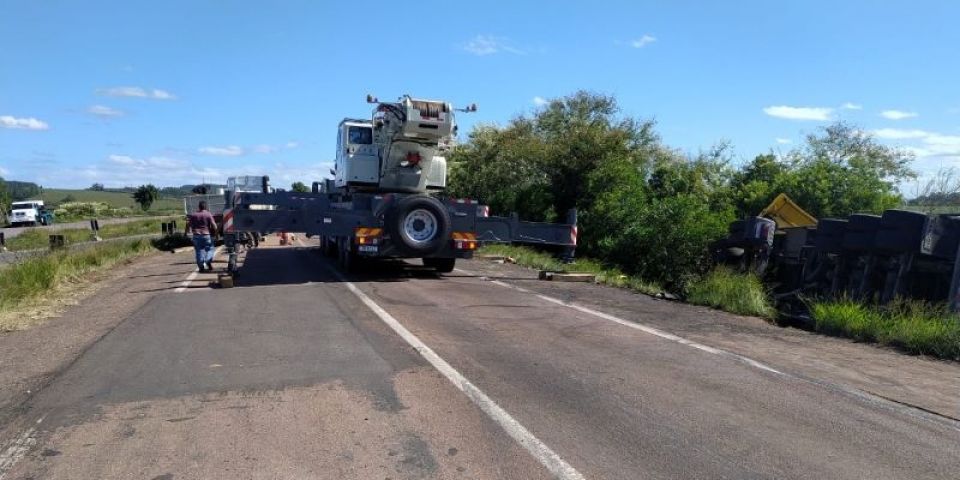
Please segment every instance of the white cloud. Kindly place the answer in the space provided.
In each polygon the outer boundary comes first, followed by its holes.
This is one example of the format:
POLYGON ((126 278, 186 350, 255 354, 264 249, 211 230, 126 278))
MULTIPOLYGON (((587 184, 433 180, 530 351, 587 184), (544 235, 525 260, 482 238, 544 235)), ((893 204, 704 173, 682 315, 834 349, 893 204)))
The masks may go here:
POLYGON ((96 92, 101 95, 116 97, 127 97, 144 98, 160 100, 173 100, 177 98, 173 93, 160 89, 146 89, 141 87, 122 86, 100 89, 96 92))
POLYGON ((0 167, 0 176, 8 176, 10 172, 5 168, 1 166, 0 167))
POLYGON ((299 142, 294 141, 290 141, 285 144, 286 148, 291 149, 296 148, 299 146, 299 142))
POLYGON ((15 129, 38 130, 49 130, 49 125, 45 122, 32 117, 26 118, 19 118, 7 115, 0 116, 0 127, 4 128, 15 129))
POLYGON ((849 110, 862 110, 862 105, 853 103, 851 102, 845 102, 841 107, 842 109, 849 110))
POLYGON ((648 34, 644 34, 643 36, 630 42, 630 46, 634 48, 642 48, 657 41, 657 38, 648 34))
POLYGON ((126 113, 121 110, 115 109, 107 106, 99 105, 93 105, 87 109, 87 112, 93 115, 104 117, 117 117, 122 116, 126 113))
POLYGON ((782 106, 770 106, 763 109, 764 113, 774 117, 793 120, 807 120, 826 121, 831 120, 833 109, 824 107, 800 107, 782 106))
POLYGON ((914 112, 908 112, 897 110, 884 110, 880 115, 886 118, 893 120, 900 120, 909 118, 913 118, 918 116, 918 114, 914 112))
POLYGON ((157 89, 153 89, 151 93, 151 98, 163 100, 173 100, 177 97, 171 93, 164 90, 157 89))
POLYGON ((919 144, 903 145, 904 149, 919 157, 960 157, 960 135, 952 135, 915 129, 907 130, 885 128, 874 130, 871 133, 878 138, 889 140, 906 140, 919 141, 919 144))
POLYGON ((490 35, 477 35, 461 47, 469 53, 479 56, 484 56, 504 52, 521 55, 526 52, 518 48, 514 47, 508 39, 502 37, 498 37, 490 35))
POLYGON ((532 103, 537 106, 542 106, 546 105, 550 102, 549 101, 540 96, 536 96, 532 98, 532 103))
POLYGON ((779 144, 784 145, 793 143, 791 142, 793 141, 787 138, 776 138, 775 141, 779 144))
POLYGON ((199 148, 198 152, 205 155, 224 156, 238 156, 243 155, 247 152, 242 147, 234 145, 228 146, 208 146, 199 148))
POLYGON ((308 184, 328 177, 332 162, 307 161, 269 164, 263 163, 240 164, 232 159, 228 161, 207 159, 200 162, 165 156, 141 157, 126 155, 112 155, 99 162, 87 165, 32 172, 33 177, 26 179, 47 185, 66 188, 84 188, 95 182, 111 187, 135 186, 150 182, 159 187, 198 183, 202 181, 224 183, 229 176, 250 175, 256 176, 269 175, 276 187, 287 188, 296 180, 308 184))
POLYGON ((278 148, 270 145, 263 144, 257 145, 252 148, 252 152, 263 154, 267 154, 272 153, 278 150, 278 148))
POLYGON ((870 132, 871 133, 878 138, 885 139, 911 139, 924 138, 930 136, 930 132, 915 129, 911 130, 906 130, 890 128, 885 128, 881 129, 877 129, 870 132))

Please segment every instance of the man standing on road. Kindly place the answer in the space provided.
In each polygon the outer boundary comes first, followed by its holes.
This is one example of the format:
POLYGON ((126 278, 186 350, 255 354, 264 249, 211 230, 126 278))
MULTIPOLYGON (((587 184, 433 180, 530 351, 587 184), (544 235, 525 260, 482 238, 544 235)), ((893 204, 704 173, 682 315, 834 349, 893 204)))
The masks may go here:
POLYGON ((207 205, 206 201, 200 201, 198 205, 198 210, 188 215, 185 233, 189 235, 192 231, 193 236, 192 238, 195 250, 196 261, 200 272, 209 271, 213 270, 212 264, 214 252, 212 234, 217 231, 217 226, 212 215, 207 209, 207 205))

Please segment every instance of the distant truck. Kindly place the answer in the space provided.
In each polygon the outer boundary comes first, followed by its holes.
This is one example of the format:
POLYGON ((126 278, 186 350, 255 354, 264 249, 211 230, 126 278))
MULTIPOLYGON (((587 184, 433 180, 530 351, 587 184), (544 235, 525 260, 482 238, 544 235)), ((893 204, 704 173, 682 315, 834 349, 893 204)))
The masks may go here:
MULTIPOLYGON (((195 212, 199 209, 199 204, 202 200, 206 202, 208 211, 213 215, 214 219, 218 226, 222 226, 223 220, 223 214, 225 206, 225 198, 223 192, 216 194, 195 194, 184 197, 184 211, 186 215, 195 212)), ((213 235, 219 238, 220 231, 213 235)))
POLYGON ((8 220, 13 228, 14 227, 44 225, 44 226, 54 224, 54 215, 52 211, 47 210, 42 200, 26 200, 12 203, 8 220))

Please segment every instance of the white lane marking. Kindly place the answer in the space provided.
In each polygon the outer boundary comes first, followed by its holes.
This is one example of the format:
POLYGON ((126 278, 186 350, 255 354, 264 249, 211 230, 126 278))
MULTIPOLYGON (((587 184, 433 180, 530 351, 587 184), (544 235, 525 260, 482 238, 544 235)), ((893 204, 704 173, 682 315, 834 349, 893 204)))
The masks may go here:
POLYGON ((490 278, 477 273, 464 270, 460 270, 461 272, 477 276, 499 286, 530 294, 542 300, 563 306, 631 328, 703 351, 716 355, 728 356, 754 367, 778 375, 785 375, 784 373, 767 365, 747 357, 728 351, 699 343, 638 322, 630 321, 580 305, 537 293, 533 291, 497 280, 491 280, 490 278))
POLYGON ((352 283, 348 281, 337 271, 331 270, 346 287, 384 322, 428 361, 435 368, 460 390, 489 417, 501 426, 505 432, 533 456, 558 479, 571 480, 584 480, 583 475, 565 461, 555 452, 535 436, 493 400, 461 374, 381 307, 352 283))
POLYGON ((906 403, 894 401, 876 394, 850 386, 801 376, 777 370, 757 360, 725 350, 704 345, 637 322, 628 321, 614 316, 572 303, 537 293, 528 289, 497 280, 477 272, 460 269, 455 269, 460 272, 500 286, 533 295, 543 300, 568 307, 636 329, 695 348, 715 354, 733 358, 753 367, 787 378, 815 385, 845 394, 863 401, 914 417, 944 425, 960 431, 960 422, 953 418, 906 403))
POLYGON ((191 283, 198 275, 200 271, 192 271, 187 277, 181 284, 182 285, 173 291, 176 293, 181 293, 186 290, 186 289, 191 283))
MULTIPOLYGON (((198 270, 190 273, 182 283, 181 281, 181 286, 175 289, 173 293, 181 293, 185 291, 196 278, 200 273, 198 270)), ((223 247, 217 247, 214 252, 213 258, 215 259, 218 254, 223 247)))
POLYGON ((578 311, 602 318, 624 326, 628 327, 669 340, 716 355, 728 356, 762 370, 779 375, 784 373, 762 363, 735 353, 701 344, 679 336, 671 334, 653 327, 638 323, 625 320, 618 317, 575 304, 567 302, 551 297, 539 294, 534 294, 537 298, 574 309, 578 311))
MULTIPOLYGON (((36 444, 37 440, 35 436, 37 428, 31 427, 20 434, 0 455, 0 480, 2 480, 13 466, 27 454, 32 447, 36 444)), ((42 417, 35 422, 38 424, 42 422, 42 417)))

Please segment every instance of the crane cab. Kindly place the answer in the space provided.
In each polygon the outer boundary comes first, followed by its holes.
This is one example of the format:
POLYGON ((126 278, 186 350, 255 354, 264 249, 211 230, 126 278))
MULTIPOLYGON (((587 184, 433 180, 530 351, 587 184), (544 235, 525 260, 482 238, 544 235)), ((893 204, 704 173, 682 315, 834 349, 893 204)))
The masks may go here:
POLYGON ((344 119, 339 125, 337 136, 337 148, 335 160, 335 187, 358 186, 375 186, 379 185, 380 163, 377 147, 373 140, 373 129, 370 120, 344 119))

